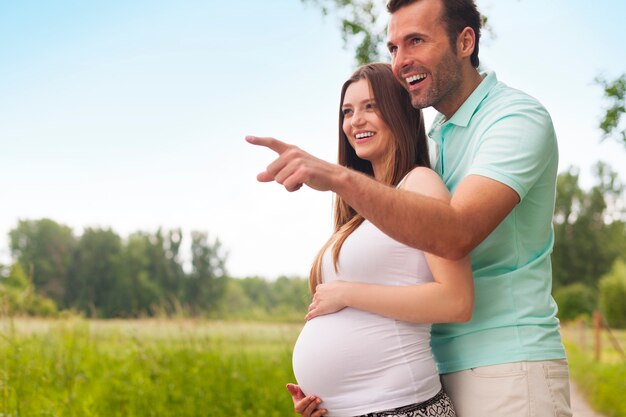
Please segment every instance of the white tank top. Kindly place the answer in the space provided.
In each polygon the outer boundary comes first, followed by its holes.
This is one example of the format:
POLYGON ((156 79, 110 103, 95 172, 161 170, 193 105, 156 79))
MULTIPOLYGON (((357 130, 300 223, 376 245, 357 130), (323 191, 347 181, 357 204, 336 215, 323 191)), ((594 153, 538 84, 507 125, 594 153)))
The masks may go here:
MULTIPOLYGON (((306 395, 317 395, 323 400, 321 406, 328 409, 328 416, 352 416, 390 409, 426 400, 437 394, 441 388, 440 382, 430 348, 430 325, 410 323, 351 308, 346 308, 336 313, 320 316, 308 321, 303 328, 295 345, 293 355, 293 370, 298 383, 306 395)), ((322 274, 324 282, 338 279, 376 284, 405 286, 433 281, 422 251, 411 248, 392 239, 366 220, 344 241, 338 261, 338 274, 334 270, 331 248, 323 255, 322 274)))

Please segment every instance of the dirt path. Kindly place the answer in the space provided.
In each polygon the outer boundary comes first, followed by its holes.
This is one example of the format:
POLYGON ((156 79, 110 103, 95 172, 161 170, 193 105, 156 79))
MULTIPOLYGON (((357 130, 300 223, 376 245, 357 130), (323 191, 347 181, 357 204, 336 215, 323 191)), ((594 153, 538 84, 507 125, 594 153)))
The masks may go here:
POLYGON ((605 416, 594 411, 588 404, 578 389, 574 384, 573 381, 570 381, 570 389, 572 410, 573 412, 573 417, 605 417, 605 416))

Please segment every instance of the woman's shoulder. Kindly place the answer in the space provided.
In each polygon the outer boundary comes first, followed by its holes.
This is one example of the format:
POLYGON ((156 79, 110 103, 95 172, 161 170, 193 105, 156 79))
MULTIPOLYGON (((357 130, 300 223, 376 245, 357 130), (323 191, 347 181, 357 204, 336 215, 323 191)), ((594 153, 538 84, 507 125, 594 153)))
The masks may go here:
POLYGON ((426 167, 415 167, 408 173, 400 185, 400 188, 407 191, 415 192, 448 202, 450 199, 450 193, 437 173, 431 169, 426 167))

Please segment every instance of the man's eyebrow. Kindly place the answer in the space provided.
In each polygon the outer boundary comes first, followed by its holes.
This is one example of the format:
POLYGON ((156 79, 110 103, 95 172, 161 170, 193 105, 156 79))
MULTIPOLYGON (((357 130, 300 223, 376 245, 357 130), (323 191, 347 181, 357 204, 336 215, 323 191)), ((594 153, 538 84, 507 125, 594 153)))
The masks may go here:
MULTIPOLYGON (((413 38, 417 37, 422 38, 426 38, 426 35, 423 34, 418 32, 412 32, 407 34, 402 37, 402 42, 405 42, 413 38)), ((387 47, 396 46, 393 42, 389 41, 387 43, 387 47)))
POLYGON ((425 34, 418 32, 411 32, 404 36, 402 40, 407 41, 413 38, 417 37, 421 38, 425 38, 426 36, 425 34))

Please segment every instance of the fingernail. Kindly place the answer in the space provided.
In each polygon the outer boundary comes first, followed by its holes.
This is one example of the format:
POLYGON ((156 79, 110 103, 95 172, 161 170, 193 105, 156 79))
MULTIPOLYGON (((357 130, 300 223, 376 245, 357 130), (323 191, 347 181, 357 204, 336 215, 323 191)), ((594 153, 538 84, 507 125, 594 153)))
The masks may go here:
POLYGON ((320 398, 319 400, 318 398, 316 401, 316 404, 320 404, 321 402, 320 398))

